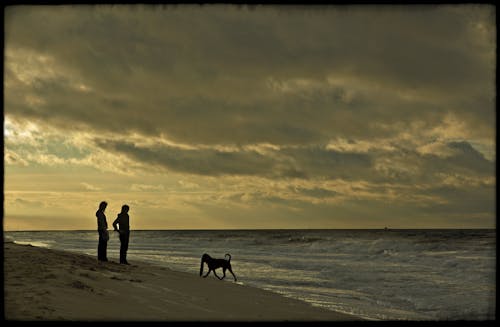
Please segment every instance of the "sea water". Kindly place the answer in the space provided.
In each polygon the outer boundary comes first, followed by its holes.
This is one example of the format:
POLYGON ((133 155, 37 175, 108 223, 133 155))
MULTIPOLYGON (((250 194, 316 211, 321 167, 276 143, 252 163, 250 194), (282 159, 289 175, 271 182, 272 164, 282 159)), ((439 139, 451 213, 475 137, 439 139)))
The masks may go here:
MULTIPOLYGON (((205 252, 216 258, 223 258, 227 252, 232 255, 231 264, 240 284, 249 285, 308 302, 313 305, 373 320, 491 320, 496 318, 496 230, 483 230, 181 230, 131 231, 127 261, 140 266, 141 260, 199 276, 201 255, 205 252)), ((96 256, 98 237, 97 231, 52 231, 24 232, 4 232, 4 239, 19 243, 64 250, 96 256)), ((118 261, 119 256, 119 241, 117 233, 110 232, 111 236, 108 246, 108 259, 118 261)), ((227 271, 225 282, 233 282, 233 276, 227 271)), ((208 278, 215 278, 212 273, 208 278)))

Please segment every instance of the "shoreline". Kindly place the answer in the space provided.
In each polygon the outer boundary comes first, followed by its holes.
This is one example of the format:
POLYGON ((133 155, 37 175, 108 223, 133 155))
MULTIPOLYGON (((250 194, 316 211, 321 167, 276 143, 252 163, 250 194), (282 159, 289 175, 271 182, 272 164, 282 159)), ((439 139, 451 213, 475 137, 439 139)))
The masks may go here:
POLYGON ((5 319, 26 321, 39 320, 102 321, 239 321, 243 322, 274 321, 363 321, 362 318, 317 307, 303 301, 286 297, 276 293, 251 286, 235 284, 229 274, 224 281, 213 278, 201 278, 197 275, 177 271, 145 262, 132 262, 131 266, 121 265, 116 262, 100 262, 92 256, 58 250, 4 242, 4 289, 5 319))

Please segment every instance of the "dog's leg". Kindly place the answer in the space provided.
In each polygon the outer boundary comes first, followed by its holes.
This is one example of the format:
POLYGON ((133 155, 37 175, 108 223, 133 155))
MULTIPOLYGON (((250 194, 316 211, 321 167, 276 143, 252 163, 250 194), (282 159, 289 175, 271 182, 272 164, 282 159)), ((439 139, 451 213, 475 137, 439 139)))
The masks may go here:
POLYGON ((228 268, 224 267, 223 268, 223 275, 222 279, 226 277, 226 269, 228 268))
POLYGON ((232 267, 228 267, 229 272, 230 271, 234 278, 234 279, 236 283, 237 279, 231 268, 232 267))
POLYGON ((206 278, 208 276, 211 271, 210 267, 208 271, 203 277, 206 278))
POLYGON ((213 271, 215 276, 220 280, 223 279, 219 277, 216 273, 215 268, 213 271))

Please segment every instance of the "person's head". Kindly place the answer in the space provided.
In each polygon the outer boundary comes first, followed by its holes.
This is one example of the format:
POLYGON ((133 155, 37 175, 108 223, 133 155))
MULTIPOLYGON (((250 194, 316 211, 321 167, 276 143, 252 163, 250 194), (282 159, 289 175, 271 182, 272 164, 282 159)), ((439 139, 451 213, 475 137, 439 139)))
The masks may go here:
POLYGON ((103 211, 105 210, 107 206, 107 202, 106 201, 102 201, 99 205, 99 210, 103 211))
POLYGON ((129 210, 129 206, 125 204, 125 205, 122 206, 121 212, 123 213, 127 213, 129 210))

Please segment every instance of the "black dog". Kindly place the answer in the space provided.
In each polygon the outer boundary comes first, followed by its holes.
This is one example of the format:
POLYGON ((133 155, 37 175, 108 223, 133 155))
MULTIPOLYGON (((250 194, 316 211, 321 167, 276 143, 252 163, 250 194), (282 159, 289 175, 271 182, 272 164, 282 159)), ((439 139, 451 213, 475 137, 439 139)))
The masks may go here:
POLYGON ((226 256, 230 256, 228 260, 224 259, 215 259, 211 257, 207 254, 203 254, 201 261, 200 272, 200 276, 202 276, 203 271, 204 263, 206 263, 209 269, 207 273, 203 276, 204 278, 208 276, 211 271, 213 271, 214 275, 219 279, 221 280, 226 276, 225 271, 226 273, 226 269, 230 271, 233 276, 235 281, 237 281, 236 277, 231 268, 230 259, 231 261, 231 256, 230 254, 226 254, 226 256), (218 268, 222 268, 223 270, 223 276, 222 278, 217 275, 215 269, 217 269, 218 268))

